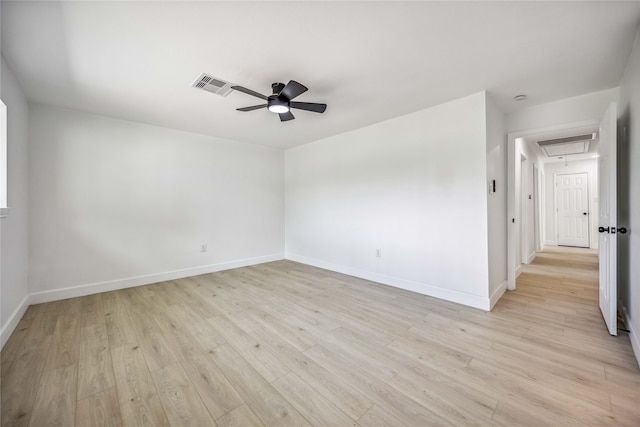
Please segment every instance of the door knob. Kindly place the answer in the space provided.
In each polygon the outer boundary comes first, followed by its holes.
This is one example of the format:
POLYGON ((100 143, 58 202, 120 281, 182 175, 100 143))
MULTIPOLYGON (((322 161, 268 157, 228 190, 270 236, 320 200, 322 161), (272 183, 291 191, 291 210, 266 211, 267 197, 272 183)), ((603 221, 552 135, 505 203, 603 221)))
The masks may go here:
POLYGON ((600 233, 604 233, 605 232, 609 233, 609 227, 599 227, 598 230, 600 233))
POLYGON ((583 215, 588 215, 588 213, 587 212, 583 212, 583 215))
POLYGON ((625 234, 627 233, 627 229, 625 227, 621 227, 619 228, 618 229, 618 233, 625 234))

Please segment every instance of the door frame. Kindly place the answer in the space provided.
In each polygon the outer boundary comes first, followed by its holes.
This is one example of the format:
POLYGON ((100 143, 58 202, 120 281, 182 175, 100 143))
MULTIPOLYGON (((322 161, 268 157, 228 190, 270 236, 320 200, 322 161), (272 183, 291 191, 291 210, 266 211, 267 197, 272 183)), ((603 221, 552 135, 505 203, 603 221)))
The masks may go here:
POLYGON ((541 203, 542 199, 541 194, 540 187, 544 187, 544 182, 541 177, 540 171, 535 163, 532 165, 533 169, 533 208, 534 244, 534 250, 539 253, 542 249, 542 239, 541 232, 542 226, 541 203))
POLYGON ((516 161, 520 160, 520 150, 516 140, 533 135, 588 127, 599 128, 599 121, 594 120, 590 121, 575 122, 523 131, 511 132, 507 134, 507 290, 516 290, 516 271, 520 264, 517 259, 516 254, 516 246, 520 238, 521 222, 521 213, 517 214, 516 204, 521 204, 521 200, 516 200, 516 161))
POLYGON ((520 255, 519 260, 521 264, 526 264, 528 257, 527 248, 529 243, 527 234, 528 227, 529 213, 526 209, 527 204, 526 202, 527 198, 523 197, 525 186, 528 187, 530 177, 525 169, 528 169, 529 159, 525 152, 520 152, 520 199, 519 213, 521 218, 519 230, 520 235, 519 244, 520 255))

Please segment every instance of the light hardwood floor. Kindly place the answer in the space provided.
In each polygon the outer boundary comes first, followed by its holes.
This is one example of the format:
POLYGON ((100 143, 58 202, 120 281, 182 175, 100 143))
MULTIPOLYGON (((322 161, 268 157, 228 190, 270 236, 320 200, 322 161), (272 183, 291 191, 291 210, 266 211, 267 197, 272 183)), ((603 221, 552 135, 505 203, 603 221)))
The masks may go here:
POLYGON ((517 291, 507 293, 490 313, 287 261, 282 261, 85 297, 31 306, 1 353, 2 371, 2 426, 216 426, 321 426, 542 425, 640 426, 640 373, 627 336, 609 337, 597 307, 597 254, 587 250, 558 249, 541 254, 519 277, 517 291))

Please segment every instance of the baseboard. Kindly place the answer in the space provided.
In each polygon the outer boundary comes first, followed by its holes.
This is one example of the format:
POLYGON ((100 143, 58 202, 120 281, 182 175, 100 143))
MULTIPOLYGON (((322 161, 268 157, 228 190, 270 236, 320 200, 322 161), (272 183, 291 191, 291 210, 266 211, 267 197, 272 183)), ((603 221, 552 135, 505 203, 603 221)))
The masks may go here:
POLYGON ((30 295, 27 295, 14 311, 11 315, 6 323, 2 328, 0 332, 0 349, 2 349, 22 318, 31 303, 30 300, 30 295))
POLYGON ((492 310, 495 305, 497 302, 506 291, 508 282, 507 280, 504 280, 495 290, 490 297, 490 309, 492 310))
POLYGON ((535 259, 537 255, 538 254, 534 251, 528 256, 526 264, 531 264, 535 259))
POLYGON ((516 280, 522 272, 522 264, 520 264, 516 267, 515 272, 515 274, 516 280))
POLYGON ((477 308, 487 311, 490 311, 491 306, 489 298, 484 298, 479 296, 447 289, 431 285, 382 274, 358 269, 311 258, 295 254, 288 253, 284 256, 289 260, 348 275, 406 290, 441 299, 477 308))
POLYGON ((640 340, 639 331, 635 331, 633 327, 626 308, 623 304, 621 306, 626 325, 629 331, 629 337, 635 357, 639 367, 640 367, 640 340))
POLYGON ((545 240, 544 243, 544 245, 553 246, 557 246, 556 241, 554 240, 545 240))
POLYGON ((204 274, 225 270, 259 264, 284 259, 283 253, 214 264, 147 275, 143 275, 110 281, 101 282, 47 291, 36 292, 31 294, 30 304, 35 304, 89 295, 104 292, 145 285, 165 281, 172 280, 204 274))

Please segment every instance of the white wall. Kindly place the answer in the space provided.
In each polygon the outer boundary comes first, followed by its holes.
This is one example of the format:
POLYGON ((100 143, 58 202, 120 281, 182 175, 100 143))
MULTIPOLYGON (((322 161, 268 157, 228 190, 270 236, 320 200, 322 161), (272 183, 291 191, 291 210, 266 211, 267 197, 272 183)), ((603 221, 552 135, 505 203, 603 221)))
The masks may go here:
POLYGON ((96 292, 282 258, 284 250, 284 153, 278 150, 58 108, 31 104, 30 109, 30 166, 29 189, 30 213, 30 285, 34 302, 96 292), (201 244, 208 244, 208 252, 201 252, 201 244))
POLYGON ((478 307, 488 309, 488 243, 485 92, 471 96, 286 151, 286 250, 287 258, 478 307), (378 247, 383 257, 375 257, 378 247))
POLYGON ((28 102, 12 72, 2 57, 1 70, 0 97, 7 106, 8 129, 7 133, 8 197, 9 215, 0 220, 1 250, 0 273, 0 322, 2 330, 0 344, 4 344, 19 321, 26 307, 23 303, 28 295, 28 216, 27 189, 28 117, 28 102))
POLYGON ((519 110, 506 116, 505 126, 508 133, 513 132, 545 128, 572 123, 578 123, 595 120, 599 121, 604 112, 610 103, 618 100, 618 87, 606 90, 587 94, 548 103, 542 104, 519 110))
POLYGON ((597 230, 598 224, 598 188, 597 159, 587 160, 569 161, 567 166, 562 162, 545 163, 546 180, 545 185, 546 202, 545 217, 546 221, 545 234, 545 244, 550 245, 557 245, 557 230, 555 206, 555 178, 556 174, 561 174, 588 173, 589 209, 589 240, 591 248, 597 248, 599 236, 597 230))
POLYGON ((640 202, 640 192, 638 188, 640 180, 640 29, 636 36, 632 53, 626 68, 624 77, 620 89, 620 122, 618 152, 619 187, 618 227, 624 226, 630 230, 626 235, 618 234, 618 257, 620 266, 618 270, 619 288, 619 293, 627 320, 627 325, 631 332, 630 336, 636 357, 640 364, 640 202))
POLYGON ((506 135, 504 129, 504 115, 496 106, 489 95, 486 100, 487 144, 487 180, 488 186, 494 179, 496 183, 496 193, 489 193, 488 202, 488 244, 489 294, 493 305, 506 289, 507 267, 507 219, 506 214, 507 192, 507 170, 506 135))

